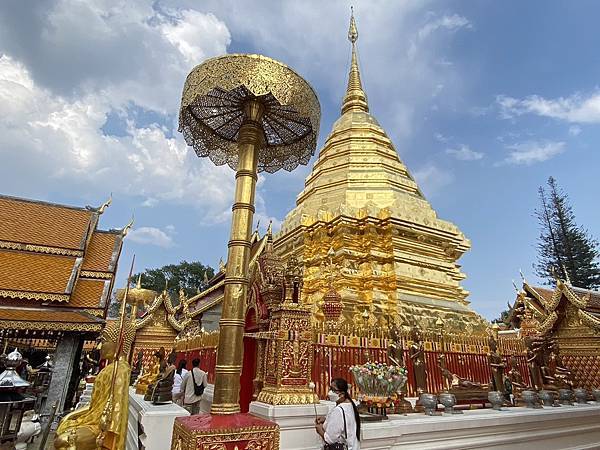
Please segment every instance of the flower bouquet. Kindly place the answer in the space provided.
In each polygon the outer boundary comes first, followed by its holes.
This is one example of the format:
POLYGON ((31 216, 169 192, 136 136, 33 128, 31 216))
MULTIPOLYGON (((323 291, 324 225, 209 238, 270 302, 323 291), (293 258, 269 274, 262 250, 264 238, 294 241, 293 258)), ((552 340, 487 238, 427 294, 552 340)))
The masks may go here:
POLYGON ((359 399, 363 405, 370 409, 375 408, 379 409, 390 408, 399 397, 398 392, 402 389, 407 380, 407 368, 395 366, 376 362, 368 362, 362 365, 351 366, 350 371, 360 392, 359 399))

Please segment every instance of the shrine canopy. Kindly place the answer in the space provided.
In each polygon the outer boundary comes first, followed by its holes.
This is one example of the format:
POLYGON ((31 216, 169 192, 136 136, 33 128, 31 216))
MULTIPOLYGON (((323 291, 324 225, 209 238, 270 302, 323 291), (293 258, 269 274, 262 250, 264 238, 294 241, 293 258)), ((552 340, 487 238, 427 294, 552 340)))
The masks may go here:
POLYGON ((597 387, 600 383, 600 292, 572 286, 568 280, 557 279, 555 288, 533 286, 525 281, 510 312, 509 319, 513 327, 519 329, 520 336, 543 336, 551 338, 557 343, 562 363, 572 372, 576 385, 590 389, 597 387))
POLYGON ((100 217, 111 200, 98 207, 74 207, 0 195, 0 334, 6 337, 40 339, 56 337, 65 332, 81 332, 92 337, 101 331, 104 325, 123 240, 131 224, 122 229, 106 231, 97 228, 100 217))

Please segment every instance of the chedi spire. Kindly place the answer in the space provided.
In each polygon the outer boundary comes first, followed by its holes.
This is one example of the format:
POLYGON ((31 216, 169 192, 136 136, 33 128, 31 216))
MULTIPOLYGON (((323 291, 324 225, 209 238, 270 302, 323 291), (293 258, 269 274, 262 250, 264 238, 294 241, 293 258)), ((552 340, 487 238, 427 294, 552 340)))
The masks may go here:
POLYGON ((357 53, 356 46, 356 42, 358 38, 358 33, 352 9, 348 37, 348 38, 352 45, 352 56, 347 89, 343 100, 342 109, 342 115, 349 111, 357 111, 368 112, 369 110, 366 95, 362 87, 360 76, 357 53))

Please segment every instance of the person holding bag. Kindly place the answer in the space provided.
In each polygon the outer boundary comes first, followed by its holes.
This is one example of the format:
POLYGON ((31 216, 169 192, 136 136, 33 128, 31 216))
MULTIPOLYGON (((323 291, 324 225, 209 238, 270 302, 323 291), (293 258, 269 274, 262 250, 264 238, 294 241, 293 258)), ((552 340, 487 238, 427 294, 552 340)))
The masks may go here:
POLYGON ((200 404, 204 390, 207 385, 207 374, 199 368, 200 360, 197 358, 192 361, 192 370, 186 373, 182 380, 180 390, 180 395, 183 395, 183 406, 193 415, 199 414, 200 410, 200 404))
POLYGON ((324 450, 360 450, 360 419, 358 410, 349 393, 349 387, 347 381, 341 378, 336 378, 330 383, 329 399, 336 402, 336 406, 330 411, 326 418, 317 418, 315 421, 315 429, 324 441, 324 450))

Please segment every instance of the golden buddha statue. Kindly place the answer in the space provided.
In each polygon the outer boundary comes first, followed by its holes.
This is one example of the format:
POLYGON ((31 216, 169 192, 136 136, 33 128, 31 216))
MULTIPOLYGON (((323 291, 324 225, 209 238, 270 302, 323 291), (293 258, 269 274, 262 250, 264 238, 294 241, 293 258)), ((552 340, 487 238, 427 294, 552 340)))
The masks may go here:
POLYGON ((141 373, 136 382, 136 394, 145 395, 147 391, 149 386, 153 384, 160 376, 161 362, 161 356, 160 352, 155 352, 152 356, 148 366, 143 368, 141 373))
POLYGON ((128 388, 130 373, 130 367, 126 358, 132 343, 134 334, 125 332, 123 344, 120 351, 117 355, 117 348, 119 337, 119 326, 108 326, 103 330, 100 346, 100 358, 111 361, 96 377, 92 398, 88 405, 65 416, 59 424, 54 442, 55 449, 75 449, 80 450, 103 449, 120 450, 124 448, 127 428, 128 408, 128 388))

